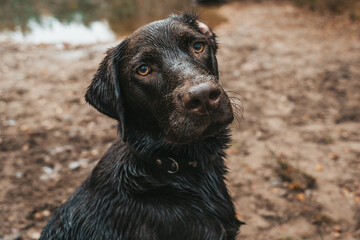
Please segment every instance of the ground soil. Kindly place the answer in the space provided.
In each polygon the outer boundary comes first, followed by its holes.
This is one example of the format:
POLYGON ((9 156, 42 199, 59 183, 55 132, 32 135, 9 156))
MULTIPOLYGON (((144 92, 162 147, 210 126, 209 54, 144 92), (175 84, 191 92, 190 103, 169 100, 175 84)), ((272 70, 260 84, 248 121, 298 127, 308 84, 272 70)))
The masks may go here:
MULTIPOLYGON (((288 4, 248 4, 232 3, 219 8, 219 12, 229 20, 215 28, 220 44, 218 60, 223 84, 231 96, 242 100, 242 111, 238 111, 238 119, 233 126, 233 142, 228 151, 228 186, 234 199, 239 218, 245 221, 238 239, 257 240, 333 239, 350 240, 360 239, 360 27, 340 17, 321 16, 298 9, 288 4)), ((0 51, 0 239, 37 239, 54 209, 67 199, 89 173, 104 152, 117 137, 115 122, 97 112, 84 102, 83 95, 106 49, 117 44, 112 43, 83 46, 26 45, 11 43, 1 43, 0 51)))

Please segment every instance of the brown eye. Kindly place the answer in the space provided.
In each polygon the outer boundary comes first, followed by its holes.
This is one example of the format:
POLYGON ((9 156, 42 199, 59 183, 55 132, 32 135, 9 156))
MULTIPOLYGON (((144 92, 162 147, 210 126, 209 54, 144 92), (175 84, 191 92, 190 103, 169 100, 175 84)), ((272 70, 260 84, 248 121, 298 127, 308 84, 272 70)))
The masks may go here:
POLYGON ((204 48, 204 44, 203 44, 199 42, 198 42, 194 44, 193 47, 195 53, 199 53, 203 52, 204 48))
POLYGON ((149 74, 151 69, 150 68, 150 67, 146 65, 142 65, 137 69, 137 73, 142 76, 145 76, 149 74))

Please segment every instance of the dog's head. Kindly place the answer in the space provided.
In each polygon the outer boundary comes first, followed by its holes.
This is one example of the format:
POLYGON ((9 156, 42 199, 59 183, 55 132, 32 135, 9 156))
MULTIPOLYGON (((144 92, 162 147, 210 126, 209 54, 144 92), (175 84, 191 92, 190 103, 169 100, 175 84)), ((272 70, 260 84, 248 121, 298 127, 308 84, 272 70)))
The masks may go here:
POLYGON ((147 135, 156 139, 163 139, 171 143, 187 143, 214 135, 228 126, 233 121, 233 113, 229 99, 219 83, 219 77, 216 57, 217 45, 214 34, 208 26, 198 20, 195 16, 185 14, 181 16, 172 16, 164 20, 153 22, 140 28, 114 48, 108 51, 92 81, 85 96, 87 101, 101 112, 119 121, 121 133, 124 137, 135 132, 147 135))

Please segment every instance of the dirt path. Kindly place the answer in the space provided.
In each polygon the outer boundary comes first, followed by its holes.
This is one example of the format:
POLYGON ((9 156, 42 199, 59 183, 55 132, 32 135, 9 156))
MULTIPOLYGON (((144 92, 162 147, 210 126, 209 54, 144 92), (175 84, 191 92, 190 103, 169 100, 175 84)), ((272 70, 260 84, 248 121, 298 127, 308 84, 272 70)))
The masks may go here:
MULTIPOLYGON (((329 19, 304 12, 289 5, 259 4, 232 4, 223 6, 219 11, 232 19, 215 29, 220 41, 219 60, 223 83, 227 89, 240 94, 243 98, 244 118, 234 125, 234 141, 228 152, 229 184, 239 215, 247 224, 241 230, 240 239, 269 240, 326 239, 356 240, 360 238, 360 27, 348 24, 329 23, 329 19)), ((69 47, 18 45, 8 43, 0 45, 0 187, 0 239, 15 239, 20 236, 24 239, 37 239, 51 212, 70 196, 76 186, 80 184, 89 173, 99 158, 116 137, 115 122, 99 114, 83 101, 84 92, 106 49, 116 43, 77 47, 69 47)))

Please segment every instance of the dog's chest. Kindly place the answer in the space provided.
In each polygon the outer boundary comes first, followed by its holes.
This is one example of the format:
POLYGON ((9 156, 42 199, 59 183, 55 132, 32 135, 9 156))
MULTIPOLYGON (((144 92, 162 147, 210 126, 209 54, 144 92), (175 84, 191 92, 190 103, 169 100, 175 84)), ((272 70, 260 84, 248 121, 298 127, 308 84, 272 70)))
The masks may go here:
MULTIPOLYGON (((218 176, 211 174, 198 179, 197 182, 186 186, 179 185, 178 188, 170 189, 164 189, 145 196, 137 197, 136 201, 140 210, 136 213, 141 220, 142 225, 135 234, 142 239, 149 234, 153 235, 153 239, 171 239, 175 240, 179 239, 195 240, 204 239, 233 239, 228 237, 236 232, 236 222, 234 209, 221 175, 218 176)), ((177 183, 181 185, 186 183, 177 183)))

